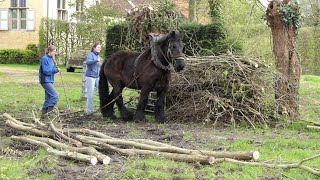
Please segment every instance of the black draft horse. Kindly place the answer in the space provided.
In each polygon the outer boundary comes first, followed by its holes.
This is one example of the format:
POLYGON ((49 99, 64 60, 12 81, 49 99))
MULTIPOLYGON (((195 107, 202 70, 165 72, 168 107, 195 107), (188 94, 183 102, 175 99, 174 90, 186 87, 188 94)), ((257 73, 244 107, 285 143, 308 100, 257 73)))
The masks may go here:
POLYGON ((136 52, 122 51, 115 52, 102 64, 100 72, 99 90, 100 108, 103 117, 115 118, 113 106, 115 102, 119 109, 122 120, 127 120, 144 121, 145 119, 145 109, 147 104, 150 91, 155 91, 157 94, 157 100, 155 106, 155 120, 160 123, 167 121, 164 111, 165 103, 165 98, 168 88, 171 75, 171 67, 173 66, 176 72, 183 70, 185 63, 185 56, 183 52, 184 46, 182 40, 182 36, 178 31, 173 31, 168 34, 160 36, 149 35, 150 43, 150 47, 141 53, 136 52), (141 90, 139 102, 136 111, 134 115, 126 109, 123 102, 122 93, 124 87, 141 90), (108 81, 113 88, 111 93, 109 95, 108 81))

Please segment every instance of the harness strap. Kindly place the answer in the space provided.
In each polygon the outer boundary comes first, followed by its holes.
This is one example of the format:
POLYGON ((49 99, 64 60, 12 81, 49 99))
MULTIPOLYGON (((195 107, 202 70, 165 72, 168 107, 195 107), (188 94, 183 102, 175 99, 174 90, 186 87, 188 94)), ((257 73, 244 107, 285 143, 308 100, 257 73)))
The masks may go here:
POLYGON ((148 49, 143 52, 135 59, 134 64, 134 72, 133 76, 134 80, 133 80, 137 87, 138 87, 138 82, 137 81, 138 77, 137 72, 137 68, 136 68, 141 56, 148 51, 148 49))
MULTIPOLYGON (((170 63, 169 61, 167 66, 166 66, 161 63, 158 56, 157 57, 157 53, 156 44, 155 46, 156 39, 155 41, 151 40, 150 42, 151 48, 151 57, 152 55, 151 59, 154 64, 160 69, 167 71, 170 71, 171 69, 170 63)), ((160 49, 160 51, 166 60, 168 61, 166 56, 160 49)), ((172 52, 169 52, 171 50, 168 50, 167 54, 168 52, 168 54, 172 52)))

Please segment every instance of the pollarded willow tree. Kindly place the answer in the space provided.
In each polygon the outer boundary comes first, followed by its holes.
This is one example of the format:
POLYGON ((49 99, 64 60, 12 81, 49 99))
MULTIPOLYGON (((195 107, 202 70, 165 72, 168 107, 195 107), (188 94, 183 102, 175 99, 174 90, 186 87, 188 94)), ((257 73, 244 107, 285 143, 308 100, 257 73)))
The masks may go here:
POLYGON ((275 90, 275 94, 278 107, 278 112, 281 114, 286 115, 292 120, 298 119, 299 113, 298 99, 299 95, 299 87, 301 71, 301 67, 299 57, 297 53, 296 43, 297 31, 300 25, 301 15, 299 10, 299 6, 296 0, 274 0, 270 2, 266 11, 267 20, 272 32, 273 44, 273 50, 276 60, 276 67, 278 72, 279 72, 276 78, 275 90))

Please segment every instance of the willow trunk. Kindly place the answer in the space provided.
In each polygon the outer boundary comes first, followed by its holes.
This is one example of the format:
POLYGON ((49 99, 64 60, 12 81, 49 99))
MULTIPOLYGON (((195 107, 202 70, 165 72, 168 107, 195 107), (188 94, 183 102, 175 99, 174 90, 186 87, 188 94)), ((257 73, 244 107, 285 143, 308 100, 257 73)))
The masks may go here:
POLYGON ((299 58, 297 53, 296 42, 296 28, 294 25, 290 26, 283 21, 282 18, 283 13, 279 7, 284 4, 292 3, 291 0, 285 0, 281 2, 274 0, 269 3, 266 13, 269 24, 271 28, 273 41, 273 52, 275 56, 276 60, 276 66, 278 73, 277 74, 275 88, 275 96, 277 103, 277 109, 280 114, 288 116, 292 120, 298 119, 299 113, 299 104, 298 106, 299 98, 299 87, 301 71, 301 66, 299 58))

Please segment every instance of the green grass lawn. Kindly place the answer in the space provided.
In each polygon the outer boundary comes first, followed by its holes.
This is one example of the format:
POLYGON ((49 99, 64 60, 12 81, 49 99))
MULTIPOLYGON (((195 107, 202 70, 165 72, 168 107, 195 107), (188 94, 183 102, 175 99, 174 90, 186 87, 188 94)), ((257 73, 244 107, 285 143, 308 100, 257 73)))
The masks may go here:
MULTIPOLYGON (((192 142, 197 149, 212 149, 220 145, 229 151, 248 151, 255 150, 260 152, 262 161, 283 161, 298 162, 305 158, 311 157, 320 153, 320 131, 306 129, 307 122, 299 121, 286 125, 284 120, 277 128, 265 128, 249 129, 246 127, 228 128, 221 130, 212 128, 208 131, 194 132, 186 130, 183 136, 183 141, 192 142), (225 137, 217 143, 209 141, 214 138, 214 134, 218 134, 221 132, 220 136, 225 137), (204 139, 210 139, 205 143, 200 142, 204 139)), ((177 162, 152 156, 142 158, 134 157, 130 157, 125 161, 125 165, 120 172, 111 172, 106 165, 106 171, 110 176, 107 178, 114 179, 315 179, 319 178, 306 171, 299 169, 287 169, 256 167, 245 165, 238 165, 231 163, 220 163, 209 166, 181 162, 177 162)), ((37 75, 38 65, 0 65, 0 114, 6 112, 12 114, 20 115, 22 114, 26 117, 33 116, 32 111, 39 111, 42 105, 44 98, 44 93, 42 88, 39 84, 37 75)), ((57 166, 58 157, 50 155, 45 151, 41 149, 35 154, 26 153, 17 159, 6 157, 6 155, 18 152, 11 146, 13 142, 7 137, 1 137, 0 148, 0 179, 53 179, 52 175, 49 170, 57 166), (39 174, 35 177, 29 173, 35 171, 39 174)), ((56 85, 60 99, 57 107, 60 109, 67 109, 68 105, 73 110, 84 110, 86 102, 81 100, 81 91, 82 75, 80 72, 72 73, 67 73, 63 68, 62 76, 56 75, 56 85)), ((300 105, 301 119, 308 121, 319 122, 320 102, 320 76, 305 75, 301 77, 300 96, 300 105)), ((136 123, 128 123, 127 127, 128 135, 132 138, 139 138, 143 133, 138 131, 136 123)), ((320 157, 311 161, 306 162, 307 165, 320 170, 320 157)), ((190 130, 194 127, 201 127, 201 124, 194 124, 190 123, 190 130)), ((95 108, 98 108, 99 101, 96 95, 95 104, 95 108)), ((103 126, 109 126, 107 122, 103 126)), ((129 91, 124 94, 131 94, 129 91)))
POLYGON ((304 120, 318 122, 320 121, 319 116, 320 118, 320 76, 306 75, 305 75, 301 77, 300 90, 300 108, 301 118, 304 120))
MULTIPOLYGON (((0 72, 0 90, 3 95, 0 99, 0 112, 6 112, 11 113, 24 111, 31 110, 38 111, 42 106, 44 99, 44 91, 38 81, 38 65, 0 65, 0 67, 4 70, 0 72)), ((59 95, 59 101, 57 105, 58 108, 65 109, 71 107, 72 110, 79 110, 85 108, 85 102, 78 103, 81 101, 81 95, 82 73, 69 73, 65 72, 65 68, 61 67, 62 71, 61 76, 58 74, 55 75, 55 85, 59 95)), ((98 106, 98 96, 95 100, 95 105, 98 106)))

